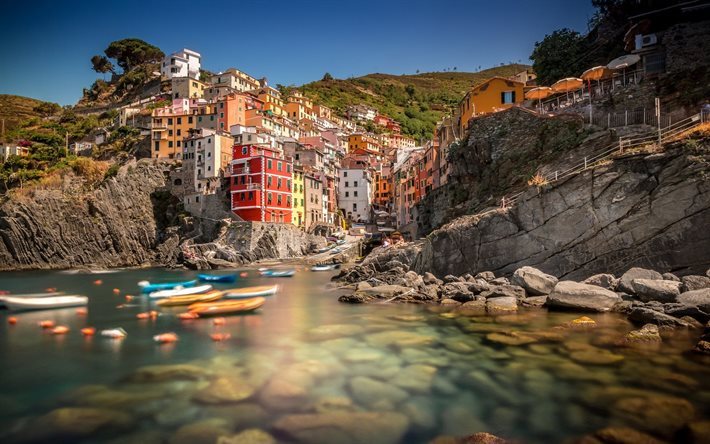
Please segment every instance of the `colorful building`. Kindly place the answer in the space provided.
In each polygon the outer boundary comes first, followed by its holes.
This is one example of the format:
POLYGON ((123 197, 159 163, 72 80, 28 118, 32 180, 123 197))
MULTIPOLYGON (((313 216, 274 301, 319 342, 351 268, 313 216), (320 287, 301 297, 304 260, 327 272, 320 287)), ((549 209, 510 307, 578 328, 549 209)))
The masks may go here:
POLYGON ((464 97, 459 104, 459 112, 460 118, 459 125, 459 133, 462 134, 467 130, 469 120, 473 117, 483 114, 495 112, 509 108, 516 104, 521 103, 524 99, 524 83, 513 80, 500 77, 493 77, 480 84, 473 87, 464 97))
POLYGON ((189 77, 174 77, 171 79, 172 99, 185 98, 203 98, 206 84, 196 79, 189 77))
POLYGON ((348 153, 357 154, 372 154, 376 156, 383 156, 384 154, 382 146, 374 135, 363 133, 356 133, 348 136, 348 153))
POLYGON ((166 56, 164 58, 161 65, 161 76, 164 78, 171 79, 177 77, 188 77, 194 79, 199 79, 201 63, 201 55, 194 51, 187 49, 182 49, 182 50, 166 56))
POLYGON ((239 145, 235 144, 233 148, 231 195, 231 208, 236 215, 247 221, 254 221, 284 223, 292 223, 292 164, 290 160, 285 159, 282 152, 278 149, 263 145, 239 145))
POLYGON ((210 84, 215 88, 219 89, 225 87, 240 92, 255 90, 265 85, 266 81, 263 79, 259 80, 235 68, 230 68, 224 72, 215 74, 210 77, 210 84))
POLYGON ((310 169, 304 169, 304 193, 305 229, 309 229, 312 225, 323 221, 322 183, 318 177, 310 169))
POLYGON ((209 113, 210 106, 200 99, 174 99, 172 106, 155 109, 152 113, 151 138, 151 158, 181 159, 183 151, 183 139, 189 135, 189 130, 196 128, 198 119, 209 113))
POLYGON ((299 227, 304 227, 305 223, 305 203, 304 180, 304 174, 303 167, 299 165, 294 165, 293 168, 292 191, 292 223, 299 227))
POLYGON ((234 139, 227 133, 206 129, 192 129, 184 142, 182 161, 184 196, 184 205, 186 210, 192 213, 202 208, 205 195, 214 194, 221 189, 222 178, 229 175, 228 171, 232 157, 234 139))
POLYGON ((342 213, 347 220, 351 223, 366 223, 370 222, 370 217, 373 193, 372 190, 372 176, 368 164, 353 157, 345 157, 342 167, 339 171, 339 184, 338 203, 342 213))

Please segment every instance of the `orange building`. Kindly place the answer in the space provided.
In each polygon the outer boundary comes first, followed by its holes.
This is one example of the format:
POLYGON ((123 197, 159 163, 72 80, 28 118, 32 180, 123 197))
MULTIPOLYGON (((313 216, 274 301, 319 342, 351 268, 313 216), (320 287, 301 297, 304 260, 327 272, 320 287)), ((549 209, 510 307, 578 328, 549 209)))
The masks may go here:
POLYGON ((381 145, 376 137, 363 133, 356 133, 348 136, 348 153, 361 154, 373 154, 377 156, 383 156, 384 153, 381 145))
POLYGON ((460 114, 459 129, 461 135, 467 129, 469 120, 478 115, 495 112, 509 108, 515 104, 521 103, 524 99, 524 83, 513 80, 500 77, 493 77, 480 84, 475 86, 467 93, 459 104, 459 116, 460 114))
POLYGON ((217 129, 223 131, 229 132, 232 125, 246 125, 246 111, 249 105, 250 97, 245 94, 236 93, 232 93, 224 96, 219 99, 216 105, 215 111, 217 114, 217 129))

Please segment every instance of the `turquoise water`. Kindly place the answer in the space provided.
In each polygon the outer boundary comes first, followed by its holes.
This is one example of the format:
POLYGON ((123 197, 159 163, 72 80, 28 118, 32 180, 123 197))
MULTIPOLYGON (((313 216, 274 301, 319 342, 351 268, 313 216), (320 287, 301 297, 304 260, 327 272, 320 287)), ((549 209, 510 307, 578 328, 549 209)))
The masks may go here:
POLYGON ((76 308, 15 314, 19 323, 9 326, 6 309, 0 313, 0 437, 2 441, 101 442, 215 442, 218 436, 230 436, 248 428, 261 428, 283 442, 397 442, 426 442, 439 435, 461 435, 485 431, 531 443, 561 442, 612 425, 623 425, 681 442, 684 424, 710 417, 710 361, 689 352, 700 332, 664 333, 663 344, 632 348, 619 343, 624 334, 635 328, 619 315, 590 315, 598 326, 585 329, 564 327, 580 313, 547 313, 543 308, 494 317, 416 305, 349 305, 336 302, 342 291, 329 288, 331 273, 314 273, 301 269, 294 278, 266 279, 251 268, 249 277, 217 288, 281 283, 281 291, 254 314, 228 317, 225 325, 215 326, 209 318, 182 322, 175 315, 185 309, 158 309, 162 314, 156 320, 137 320, 136 314, 153 308, 142 297, 126 303, 125 294, 137 295, 139 280, 162 281, 195 278, 196 272, 151 269, 102 274, 66 274, 59 272, 1 273, 0 290, 35 293, 49 287, 90 296, 87 316, 77 315, 76 308), (57 420, 64 407, 97 408, 113 420, 98 419, 96 427, 80 427, 69 419, 57 420), (117 341, 96 336, 84 339, 78 331, 85 326, 126 329, 129 337, 117 341), (37 326, 40 320, 53 320, 72 329, 66 336, 52 336, 37 326), (152 335, 171 331, 180 335, 177 344, 154 344, 152 335), (210 333, 230 333, 231 339, 213 343, 210 333), (152 370, 150 382, 140 368, 153 365, 166 366, 152 370), (176 364, 190 364, 187 370, 168 372, 176 364), (511 339, 509 331, 520 332, 511 339))

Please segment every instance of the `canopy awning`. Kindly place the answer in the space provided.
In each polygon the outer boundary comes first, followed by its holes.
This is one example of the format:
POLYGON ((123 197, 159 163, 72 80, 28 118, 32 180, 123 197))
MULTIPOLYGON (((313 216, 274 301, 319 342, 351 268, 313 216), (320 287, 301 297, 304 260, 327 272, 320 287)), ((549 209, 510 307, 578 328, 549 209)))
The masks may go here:
POLYGON ((630 54, 621 56, 611 61, 606 67, 613 70, 624 69, 634 65, 640 61, 640 56, 635 54, 630 54))
POLYGON ((598 66, 589 69, 583 72, 581 76, 582 80, 600 80, 603 78, 607 77, 611 74, 609 70, 606 66, 598 66))
POLYGON ((525 99, 538 100, 544 99, 553 94, 552 88, 544 86, 540 86, 542 87, 537 87, 530 90, 525 93, 525 99))
POLYGON ((571 91, 576 90, 582 88, 584 83, 582 79, 573 77, 562 79, 556 82, 552 86, 552 90, 556 93, 562 93, 571 91))

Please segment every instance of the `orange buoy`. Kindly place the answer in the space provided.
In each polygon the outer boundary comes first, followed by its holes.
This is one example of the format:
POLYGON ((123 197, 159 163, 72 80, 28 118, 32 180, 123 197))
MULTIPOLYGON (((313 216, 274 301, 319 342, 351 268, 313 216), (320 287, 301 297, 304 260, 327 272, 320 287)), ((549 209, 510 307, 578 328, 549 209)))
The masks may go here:
POLYGON ((126 295, 125 298, 126 301, 129 302, 133 300, 134 298, 134 296, 130 295, 126 295))
POLYGON ((200 316, 196 313, 192 312, 184 312, 186 313, 181 313, 177 316, 181 319, 184 320, 189 320, 196 319, 200 316))
POLYGON ((88 312, 86 308, 79 308, 76 310, 76 314, 80 316, 88 315, 87 314, 88 312))
POLYGON ((53 329, 52 330, 52 334, 57 335, 65 334, 68 333, 70 329, 66 326, 58 326, 53 329))
POLYGON ((17 320, 18 321, 16 317, 10 317, 7 319, 8 323, 8 324, 13 325, 17 324, 17 320))
POLYGON ((210 335, 210 336, 213 341, 218 342, 224 341, 229 339, 232 336, 228 333, 214 333, 210 335))
POLYGON ((213 322, 214 325, 224 325, 226 322, 225 318, 220 317, 214 319, 213 322))
POLYGON ((98 279, 92 282, 94 283, 92 284, 96 285, 100 285, 104 282, 100 279, 98 279))
POLYGON ((152 309, 149 313, 149 315, 151 318, 152 319, 156 319, 158 317, 159 313, 157 311, 153 310, 152 309))
POLYGON ((116 288, 114 288, 113 291, 113 293, 117 295, 120 294, 120 289, 116 288))
POLYGON ((150 316, 151 315, 147 312, 142 312, 144 313, 139 313, 135 316, 139 319, 148 319, 150 316))
POLYGON ((154 341, 162 344, 163 343, 170 343, 177 342, 178 338, 177 334, 171 332, 169 333, 165 333, 153 336, 154 341))
POLYGON ((240 272, 240 277, 246 278, 247 276, 248 278, 248 273, 246 272, 242 272, 241 274, 240 272))
POLYGON ((44 321, 40 321, 38 324, 41 328, 46 329, 54 328, 55 326, 55 322, 51 320, 42 320, 44 321))
POLYGON ((56 292, 57 289, 54 287, 50 287, 45 289, 46 292, 51 293, 56 292))
POLYGON ((82 328, 81 331, 82 335, 87 336, 93 336, 95 333, 95 328, 91 327, 85 327, 87 328, 82 328))

